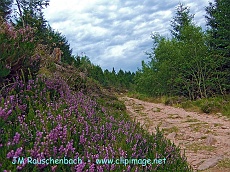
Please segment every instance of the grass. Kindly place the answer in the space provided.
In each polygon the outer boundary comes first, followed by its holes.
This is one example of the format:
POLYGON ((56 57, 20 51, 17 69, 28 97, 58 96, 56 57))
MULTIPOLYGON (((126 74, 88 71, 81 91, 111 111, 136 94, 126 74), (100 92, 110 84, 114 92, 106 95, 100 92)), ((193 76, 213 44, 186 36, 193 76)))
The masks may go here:
POLYGON ((138 112, 144 109, 144 106, 142 105, 135 105, 134 103, 133 108, 136 110, 134 111, 138 111, 138 112))
POLYGON ((224 124, 214 123, 214 127, 222 126, 224 124))
POLYGON ((157 107, 155 108, 150 109, 154 112, 160 112, 161 110, 161 109, 157 107))
POLYGON ((147 121, 143 124, 143 128, 147 130, 149 130, 150 126, 151 126, 151 122, 149 120, 147 121))
POLYGON ((197 132, 201 132, 201 130, 205 128, 209 128, 209 126, 204 124, 208 124, 209 123, 202 122, 200 123, 196 123, 188 125, 193 129, 193 131, 197 132))
POLYGON ((190 118, 185 121, 183 122, 199 122, 199 120, 194 118, 190 118))
POLYGON ((162 103, 162 100, 160 99, 151 97, 144 94, 139 93, 135 92, 129 92, 128 91, 127 96, 130 97, 138 99, 149 102, 158 103, 162 103))
POLYGON ((168 114, 168 118, 174 119, 183 118, 181 117, 177 114, 168 114))
POLYGON ((175 126, 174 126, 170 128, 163 128, 162 131, 168 133, 170 133, 175 132, 175 133, 179 132, 179 128, 175 126))
POLYGON ((219 167, 230 168, 230 158, 226 158, 228 159, 225 159, 219 162, 217 166, 219 167))
POLYGON ((230 158, 225 158, 227 159, 224 159, 220 161, 219 161, 217 165, 211 168, 207 169, 201 172, 229 172, 230 170, 230 158))
POLYGON ((202 140, 207 138, 207 136, 202 136, 201 138, 202 140))
POLYGON ((206 134, 211 134, 217 136, 218 136, 218 134, 214 132, 209 129, 207 129, 205 133, 206 134))
POLYGON ((193 112, 212 114, 223 115, 229 118, 230 118, 230 95, 221 96, 219 95, 213 97, 205 98, 200 99, 191 101, 183 97, 176 96, 172 97, 164 96, 156 97, 152 97, 144 94, 133 92, 129 92, 131 93, 127 93, 127 96, 139 99, 145 101, 156 103, 163 103, 166 105, 183 108, 188 111, 195 111, 193 112))
POLYGON ((213 146, 207 146, 201 143, 193 143, 191 144, 186 146, 186 150, 187 149, 194 151, 196 153, 201 150, 212 151, 216 148, 213 146))
POLYGON ((187 101, 182 103, 181 106, 183 108, 189 110, 195 111, 202 112, 210 114, 210 113, 215 114, 221 113, 221 114, 230 118, 230 96, 222 97, 224 96, 218 96, 216 97, 206 98, 193 101, 187 101))

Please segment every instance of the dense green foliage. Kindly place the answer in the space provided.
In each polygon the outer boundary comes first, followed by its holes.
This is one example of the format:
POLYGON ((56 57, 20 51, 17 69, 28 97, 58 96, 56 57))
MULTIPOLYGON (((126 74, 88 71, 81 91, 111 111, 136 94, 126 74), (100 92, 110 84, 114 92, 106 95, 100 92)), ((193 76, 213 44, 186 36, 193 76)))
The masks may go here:
POLYGON ((103 71, 101 67, 97 65, 92 64, 87 56, 81 56, 83 57, 77 56, 76 60, 75 61, 75 67, 76 67, 87 76, 92 78, 100 83, 103 87, 110 88, 114 89, 114 91, 123 91, 132 90, 134 86, 134 79, 135 73, 131 73, 130 71, 123 71, 121 68, 117 73, 113 67, 113 70, 111 71, 107 70, 107 69, 103 71))
MULTIPOLYGON (((152 35, 153 43, 152 52, 148 53, 150 61, 146 63, 142 61, 142 67, 136 74, 135 80, 137 87, 137 91, 153 96, 160 96, 164 95, 173 96, 182 96, 192 100, 210 97, 219 94, 225 95, 229 93, 229 67, 226 59, 230 60, 224 52, 225 56, 217 53, 219 49, 215 51, 210 46, 213 38, 207 33, 202 31, 200 27, 195 25, 192 21, 193 15, 189 15, 189 8, 180 4, 177 9, 177 13, 172 22, 172 38, 166 38, 156 34, 152 35)), ((226 35, 224 41, 220 35, 219 41, 226 45, 226 39, 229 38, 229 32, 224 32, 226 35)), ((217 28, 218 32, 222 32, 222 30, 217 28)), ((229 40, 227 45, 229 47, 229 40)))
POLYGON ((113 69, 111 72, 107 70, 104 71, 104 81, 102 81, 102 85, 106 87, 114 87, 116 91, 120 91, 131 90, 133 89, 134 81, 133 82, 135 74, 130 72, 131 71, 124 71, 121 69, 117 72, 113 69))
POLYGON ((71 64, 75 62, 75 60, 72 54, 72 48, 71 50, 70 45, 67 40, 65 36, 64 36, 60 33, 57 31, 55 31, 49 26, 48 25, 44 33, 43 31, 43 36, 42 43, 46 45, 50 48, 50 53, 52 53, 52 50, 55 48, 60 48, 62 52, 63 52, 61 61, 64 63, 71 64))
POLYGON ((16 19, 18 22, 17 23, 22 25, 22 27, 27 27, 25 26, 30 25, 32 28, 34 23, 32 22, 38 23, 43 22, 43 16, 42 9, 43 9, 49 5, 49 0, 29 0, 31 1, 25 0, 16 0, 17 12, 18 15, 19 13, 19 18, 16 18, 16 19))
POLYGON ((19 16, 11 17, 11 22, 7 22, 6 20, 10 14, 13 16, 11 8, 12 2, 10 1, 5 1, 1 2, 1 7, 0 9, 2 18, 0 20, 0 39, 1 43, 0 48, 1 52, 0 65, 0 81, 12 80, 10 79, 23 71, 26 77, 28 73, 27 69, 29 68, 34 77, 39 70, 41 54, 43 59, 49 57, 53 51, 54 48, 58 48, 62 51, 62 55, 61 62, 69 64, 76 63, 68 42, 65 37, 60 33, 55 31, 49 26, 44 18, 43 14, 42 9, 48 5, 48 1, 40 1, 16 1, 19 16), (46 47, 46 51, 44 55, 37 47, 46 47), (16 21, 13 23, 12 21, 16 21))
POLYGON ((4 19, 8 19, 10 18, 9 14, 10 15, 12 10, 11 9, 11 5, 12 7, 13 0, 1 0, 0 3, 0 17, 1 15, 4 19))
POLYGON ((184 6, 184 5, 180 3, 177 8, 176 15, 171 22, 172 29, 171 32, 174 38, 176 38, 178 40, 182 40, 184 38, 181 33, 184 27, 186 27, 190 25, 191 25, 193 19, 193 15, 190 14, 190 10, 189 8, 184 6))
POLYGON ((1 51, 0 58, 0 81, 1 81, 0 85, 1 87, 3 81, 9 80, 10 81, 14 77, 23 71, 27 76, 28 74, 28 69, 30 69, 30 71, 33 76, 37 73, 39 69, 40 57, 39 55, 35 53, 35 50, 37 43, 33 36, 36 31, 35 29, 28 26, 25 28, 15 29, 12 25, 7 22, 3 21, 3 19, 0 19, 0 53, 1 51))
POLYGON ((228 0, 215 0, 214 3, 210 3, 208 7, 206 7, 206 11, 207 13, 206 17, 209 28, 207 32, 210 36, 209 40, 208 41, 210 50, 212 54, 212 57, 218 65, 218 68, 216 72, 216 75, 220 81, 222 89, 222 92, 229 92, 230 90, 230 28, 230 1, 228 0))
POLYGON ((210 48, 211 46, 213 50, 224 56, 229 57, 230 55, 230 48, 229 44, 230 36, 230 29, 229 31, 230 25, 230 12, 229 10, 230 6, 230 2, 227 0, 215 0, 214 3, 210 3, 208 7, 206 7, 206 11, 207 13, 206 17, 207 21, 207 26, 208 24, 209 28, 208 32, 211 36, 209 43, 210 41, 210 48))

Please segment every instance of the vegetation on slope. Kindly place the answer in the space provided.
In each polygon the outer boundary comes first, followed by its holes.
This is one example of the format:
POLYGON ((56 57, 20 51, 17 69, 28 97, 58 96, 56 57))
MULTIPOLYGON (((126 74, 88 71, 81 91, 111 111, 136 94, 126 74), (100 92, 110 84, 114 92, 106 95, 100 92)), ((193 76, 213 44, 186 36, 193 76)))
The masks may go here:
POLYGON ((128 116, 124 111, 124 107, 115 97, 111 97, 104 101, 103 95, 96 99, 86 95, 81 91, 77 92, 73 91, 61 77, 47 78, 39 76, 34 80, 29 78, 28 82, 24 82, 22 78, 17 77, 14 83, 5 90, 4 94, 1 94, 1 107, 0 111, 1 115, 0 123, 1 127, 1 147, 0 151, 1 165, 1 169, 16 171, 16 169, 30 171, 38 171, 42 170, 47 171, 75 171, 119 171, 123 170, 128 171, 153 171, 154 169, 160 171, 168 171, 169 169, 175 171, 191 171, 188 166, 185 157, 181 157, 179 149, 174 145, 165 139, 159 131, 155 134, 151 135, 139 127, 139 125, 131 122, 128 116), (138 165, 131 165, 101 164, 95 159, 120 159, 121 157, 129 159, 144 159, 167 158, 166 164, 138 165), (12 162, 19 160, 19 157, 30 157, 38 162, 43 159, 63 159, 61 158, 76 159, 79 157, 83 162, 79 164, 60 164, 56 165, 40 164, 35 165, 31 164, 25 160, 23 164, 12 164, 12 162), (113 103, 107 104, 108 100, 113 103))

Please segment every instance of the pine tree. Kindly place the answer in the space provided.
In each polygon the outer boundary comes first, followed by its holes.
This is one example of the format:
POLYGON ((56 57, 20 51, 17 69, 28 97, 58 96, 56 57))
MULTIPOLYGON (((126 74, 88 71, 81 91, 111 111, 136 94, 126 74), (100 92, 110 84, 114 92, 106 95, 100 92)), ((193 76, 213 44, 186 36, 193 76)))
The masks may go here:
POLYGON ((171 22, 172 30, 170 30, 172 34, 176 39, 180 40, 184 39, 181 36, 181 32, 183 28, 184 27, 190 25, 192 22, 194 15, 192 15, 191 16, 189 7, 185 6, 184 5, 180 3, 177 7, 176 12, 177 10, 176 15, 171 22))
POLYGON ((16 0, 16 4, 18 9, 18 13, 20 17, 19 16, 19 21, 21 21, 23 27, 30 24, 29 22, 32 22, 29 20, 33 19, 36 19, 41 20, 41 15, 43 19, 43 15, 42 10, 49 5, 49 0, 16 0))
POLYGON ((222 55, 227 56, 229 57, 230 55, 230 10, 230 1, 228 0, 215 0, 215 3, 210 3, 208 7, 206 7, 206 11, 207 13, 206 17, 207 21, 207 25, 210 27, 209 32, 211 35, 212 39, 210 40, 210 44, 213 49, 217 51, 222 55))
POLYGON ((207 20, 207 26, 209 26, 208 34, 209 33, 210 34, 209 45, 216 62, 220 65, 219 66, 217 73, 218 77, 224 78, 223 79, 222 83, 224 90, 225 88, 226 92, 230 91, 230 9, 230 1, 228 0, 215 0, 214 3, 210 3, 208 7, 206 7, 206 11, 207 15, 205 16, 207 20))
POLYGON ((8 15, 10 15, 12 10, 11 9, 11 5, 12 7, 13 0, 1 0, 0 3, 0 16, 1 16, 5 19, 9 19, 10 16, 8 15))

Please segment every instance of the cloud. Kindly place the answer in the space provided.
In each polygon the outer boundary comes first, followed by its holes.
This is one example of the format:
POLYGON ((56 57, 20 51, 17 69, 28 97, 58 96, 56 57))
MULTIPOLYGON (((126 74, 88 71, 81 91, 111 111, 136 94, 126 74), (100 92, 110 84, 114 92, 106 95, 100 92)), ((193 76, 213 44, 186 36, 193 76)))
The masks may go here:
MULTIPOLYGON (((93 63, 99 65, 104 69, 108 68, 110 71, 114 66, 118 71, 121 67, 124 70, 136 71, 138 67, 140 68, 142 60, 146 60, 147 56, 143 53, 146 51, 151 51, 152 41, 150 37, 151 33, 156 32, 165 36, 170 35, 170 22, 174 14, 179 1, 174 1, 160 0, 156 1, 148 0, 139 1, 127 0, 115 0, 111 1, 105 0, 54 0, 50 0, 50 6, 45 11, 45 17, 53 28, 66 36, 73 50, 73 54, 77 55, 83 52, 88 56, 93 63)), ((205 5, 208 5, 208 0, 181 0, 182 3, 191 7, 191 13, 196 13, 195 18, 196 23, 204 27, 205 23, 204 16, 205 12, 204 9, 205 5)))

